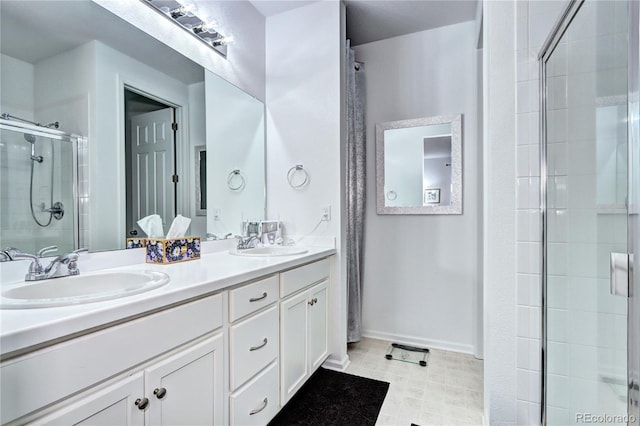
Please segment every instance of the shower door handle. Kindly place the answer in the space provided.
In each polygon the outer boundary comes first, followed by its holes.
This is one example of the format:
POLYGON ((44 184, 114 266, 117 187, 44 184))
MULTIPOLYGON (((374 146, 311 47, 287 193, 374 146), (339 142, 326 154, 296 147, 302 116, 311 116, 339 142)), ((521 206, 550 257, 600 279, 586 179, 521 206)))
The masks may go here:
POLYGON ((611 295, 618 296, 628 297, 629 293, 629 271, 630 255, 627 253, 616 253, 612 252, 610 258, 610 291, 611 295))

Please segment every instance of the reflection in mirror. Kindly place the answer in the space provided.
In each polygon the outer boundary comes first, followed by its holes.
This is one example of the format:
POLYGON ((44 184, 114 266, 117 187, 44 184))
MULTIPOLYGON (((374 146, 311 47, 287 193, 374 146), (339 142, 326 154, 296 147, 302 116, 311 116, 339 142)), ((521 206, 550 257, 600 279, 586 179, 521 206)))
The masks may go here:
MULTIPOLYGON (((177 213, 192 218, 190 234, 204 236, 207 231, 207 217, 203 202, 212 200, 208 182, 199 179, 214 174, 210 164, 202 163, 208 170, 207 174, 197 173, 195 147, 206 143, 206 118, 220 127, 229 126, 229 134, 236 128, 242 134, 248 126, 258 133, 251 111, 247 120, 235 115, 232 123, 219 122, 230 118, 223 114, 210 114, 206 103, 217 96, 214 89, 206 102, 204 68, 91 1, 22 1, 4 0, 0 3, 1 85, 0 111, 42 123, 60 121, 60 130, 86 138, 86 146, 78 150, 77 180, 66 184, 78 202, 79 212, 70 207, 67 214, 73 225, 67 228, 69 233, 78 237, 74 245, 88 248, 92 251, 121 249, 132 232, 140 233, 135 224, 141 216, 154 213, 162 214, 165 234, 177 213), (154 145, 161 138, 166 148, 146 151, 144 145, 154 145), (162 183, 163 191, 147 187, 154 180, 162 183), (156 211, 154 205, 162 205, 163 212, 156 211), (195 193, 200 183, 200 197, 195 193)), ((239 224, 243 218, 264 218, 264 171, 261 179, 251 179, 252 189, 262 185, 259 196, 249 197, 256 205, 254 211, 247 205, 237 209, 233 205, 236 199, 222 199, 215 204, 226 213, 225 222, 239 224)), ((238 165, 239 157, 246 155, 264 155, 264 146, 247 151, 247 146, 234 145, 232 136, 217 140, 218 150, 213 154, 218 172, 226 174, 238 165)), ((11 243, 25 252, 53 244, 67 244, 46 229, 11 243)), ((9 191, 19 190, 28 193, 28 180, 9 174, 0 189, 0 197, 6 197, 9 191)), ((249 97, 256 102, 263 114, 262 104, 220 78, 216 86, 241 98, 249 97)), ((7 235, 3 213, 0 235, 7 235)), ((48 148, 36 141, 37 153, 48 148)))
POLYGON ((195 164, 196 180, 195 178, 196 208, 196 216, 206 216, 207 202, 207 195, 206 164, 207 166, 206 157, 206 145, 200 145, 195 147, 194 148, 195 164))
POLYGON ((243 221, 259 221, 265 219, 265 152, 264 105, 260 101, 231 85, 213 73, 205 71, 206 91, 206 134, 208 158, 207 165, 207 198, 208 202, 207 233, 221 238, 230 233, 237 235, 243 234, 243 221))
POLYGON ((379 214, 460 214, 462 205, 461 122, 461 115, 406 120, 377 124, 376 128, 377 186, 377 209, 379 214))

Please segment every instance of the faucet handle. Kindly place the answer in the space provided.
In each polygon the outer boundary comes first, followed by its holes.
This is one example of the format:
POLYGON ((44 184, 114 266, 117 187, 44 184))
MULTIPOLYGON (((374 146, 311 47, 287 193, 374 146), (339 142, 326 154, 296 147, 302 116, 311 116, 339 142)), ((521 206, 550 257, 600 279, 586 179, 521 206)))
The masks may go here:
POLYGON ((54 252, 58 250, 58 246, 54 245, 46 247, 45 247, 41 249, 37 252, 37 256, 41 258, 50 253, 54 252))
POLYGON ((90 250, 87 248, 79 248, 71 252, 74 253, 78 254, 81 253, 87 252, 90 250))

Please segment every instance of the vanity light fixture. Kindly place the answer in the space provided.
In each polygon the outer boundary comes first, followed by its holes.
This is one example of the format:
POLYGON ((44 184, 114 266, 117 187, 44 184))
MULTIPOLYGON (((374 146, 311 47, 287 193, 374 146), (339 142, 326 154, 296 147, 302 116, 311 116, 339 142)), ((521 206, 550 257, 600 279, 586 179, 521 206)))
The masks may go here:
POLYGON ((233 37, 221 35, 216 29, 217 24, 215 21, 203 19, 198 16, 198 11, 196 6, 193 2, 186 0, 140 0, 175 23, 181 28, 188 32, 223 56, 227 57, 227 45, 233 42, 233 37))

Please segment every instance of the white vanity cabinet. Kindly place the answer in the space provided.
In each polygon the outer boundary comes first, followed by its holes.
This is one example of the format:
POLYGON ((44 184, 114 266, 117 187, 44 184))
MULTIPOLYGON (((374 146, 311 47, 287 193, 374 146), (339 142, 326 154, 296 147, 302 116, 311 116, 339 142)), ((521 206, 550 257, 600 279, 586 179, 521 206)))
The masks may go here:
POLYGON ((1 423, 68 424, 82 423, 101 424, 186 424, 176 419, 187 419, 192 424, 224 424, 223 320, 222 295, 218 294, 161 311, 32 352, 20 357, 4 361, 0 365, 1 407, 0 411, 1 423), (162 399, 158 399, 161 387, 167 390, 162 399), (53 407, 46 410, 37 411, 46 406, 53 407))
POLYGON ((279 387, 278 372, 279 340, 279 320, 278 291, 279 275, 275 275, 229 291, 229 318, 231 322, 229 329, 229 386, 230 390, 229 405, 230 425, 264 425, 270 421, 280 408, 278 394, 279 387))
POLYGON ((285 297, 281 302, 281 319, 280 323, 281 339, 280 361, 281 365, 281 384, 280 401, 283 406, 297 391, 326 358, 328 354, 327 331, 328 310, 327 301, 329 281, 329 262, 327 258, 286 272, 281 274, 281 296, 285 297))
POLYGON ((223 367, 222 356, 223 346, 221 333, 177 353, 150 364, 146 369, 137 372, 106 387, 102 386, 84 392, 83 396, 48 416, 33 422, 39 425, 93 425, 97 424, 130 426, 141 425, 206 425, 223 424, 223 367))

